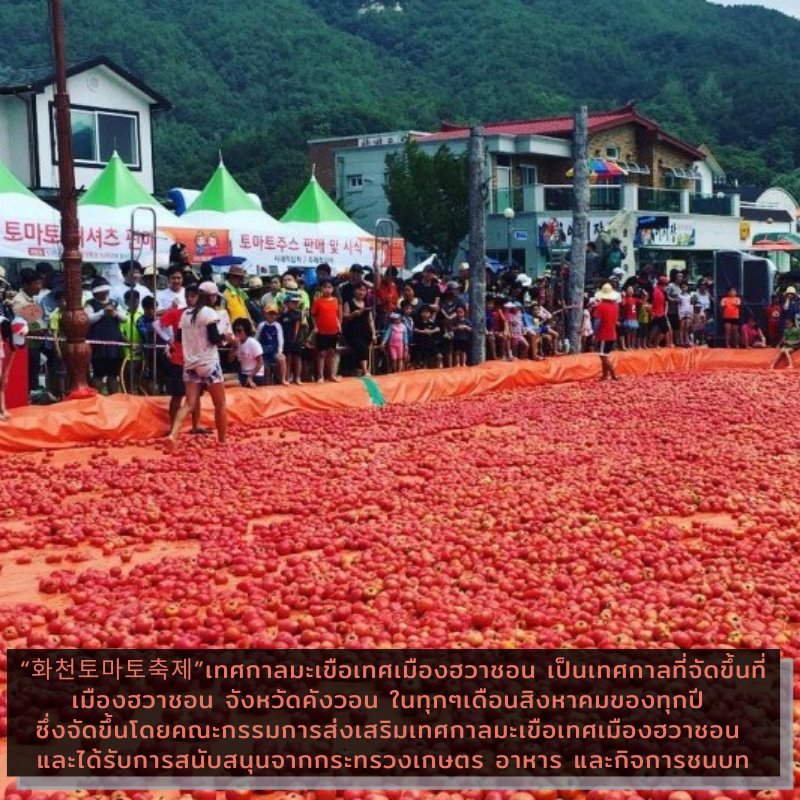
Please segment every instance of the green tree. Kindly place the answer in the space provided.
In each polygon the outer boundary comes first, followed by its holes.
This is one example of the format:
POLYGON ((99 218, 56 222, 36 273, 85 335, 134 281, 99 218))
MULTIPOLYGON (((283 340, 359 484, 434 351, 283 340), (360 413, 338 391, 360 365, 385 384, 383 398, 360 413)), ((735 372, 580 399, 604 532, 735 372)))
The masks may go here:
POLYGON ((397 222, 400 234, 413 245, 437 254, 447 265, 452 265, 461 244, 469 230, 468 195, 468 167, 466 154, 456 156, 444 145, 433 155, 426 154, 415 140, 408 140, 402 151, 388 155, 386 159, 387 174, 384 189, 389 205, 389 214, 397 222))

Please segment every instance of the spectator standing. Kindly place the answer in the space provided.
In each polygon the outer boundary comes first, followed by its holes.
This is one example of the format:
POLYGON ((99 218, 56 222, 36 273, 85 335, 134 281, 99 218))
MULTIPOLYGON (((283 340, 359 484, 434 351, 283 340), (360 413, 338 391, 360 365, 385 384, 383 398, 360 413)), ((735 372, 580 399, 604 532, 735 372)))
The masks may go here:
POLYGON ((440 308, 441 291, 434 266, 426 266, 423 272, 421 279, 415 289, 415 293, 423 306, 426 305, 430 307, 433 315, 437 314, 440 308))
POLYGON ((408 359, 409 335, 408 328, 403 322, 400 314, 396 312, 390 312, 388 319, 388 324, 383 335, 382 344, 386 350, 390 372, 395 373, 402 372, 408 359))
POLYGON ((421 309, 417 320, 414 326, 414 340, 416 348, 416 357, 418 365, 424 368, 435 368, 439 366, 439 339, 441 335, 441 329, 434 319, 436 309, 425 304, 421 309))
POLYGON ((250 319, 248 307, 248 295, 244 288, 246 273, 245 269, 239 265, 233 265, 228 268, 225 281, 223 295, 230 320, 245 318, 250 319))
POLYGON ((369 376, 370 349, 376 338, 374 320, 372 310, 366 302, 367 292, 367 286, 363 282, 354 286, 354 293, 352 299, 343 302, 342 323, 342 329, 344 338, 350 350, 352 356, 363 376, 369 376))
POLYGON ((264 320, 263 307, 264 309, 263 300, 264 291, 263 280, 259 277, 256 276, 249 278, 247 285, 247 299, 246 304, 249 317, 255 326, 259 325, 264 320))
POLYGON ((773 294, 769 305, 765 308, 765 314, 767 325, 767 339, 769 346, 775 347, 781 339, 782 308, 779 295, 773 294))
POLYGON ((667 316, 669 324, 671 330, 672 340, 670 344, 680 344, 680 316, 679 311, 681 290, 680 285, 683 279, 683 274, 676 270, 672 270, 670 276, 670 281, 666 286, 665 291, 667 302, 667 316))
POLYGON ((183 270, 179 265, 173 265, 168 272, 168 284, 166 288, 158 291, 156 295, 156 309, 157 313, 161 313, 173 307, 182 308, 186 308, 185 293, 183 286, 183 270))
POLYGON ((638 314, 641 301, 635 294, 633 285, 628 285, 622 298, 621 307, 622 324, 625 349, 632 350, 637 346, 637 336, 639 327, 638 314))
POLYGON ((121 325, 125 318, 125 314, 110 297, 111 288, 103 278, 97 278, 92 289, 92 299, 86 304, 85 309, 90 325, 87 337, 94 342, 91 346, 91 359, 93 386, 98 391, 113 394, 119 390, 119 379, 123 358, 123 350, 121 345, 124 341, 121 325))
POLYGON ((720 304, 724 328, 725 348, 739 347, 739 329, 741 309, 741 300, 735 287, 731 287, 728 291, 727 295, 720 300, 720 304))
POLYGON ((21 287, 14 296, 11 302, 11 308, 13 315, 23 318, 27 322, 30 337, 27 344, 28 352, 28 368, 29 392, 33 394, 40 391, 41 358, 43 342, 36 338, 44 333, 43 321, 44 311, 37 300, 43 288, 43 281, 40 273, 34 269, 24 268, 19 273, 21 287))
POLYGON ((678 310, 679 322, 679 340, 678 345, 682 347, 691 347, 690 335, 693 329, 694 315, 693 297, 689 290, 688 283, 684 280, 680 286, 680 290, 678 310))
POLYGON ((306 322, 299 308, 300 300, 298 294, 290 293, 286 295, 283 311, 280 312, 277 320, 282 328, 283 350, 286 361, 286 370, 285 377, 287 382, 291 381, 298 385, 302 385, 302 355, 307 329, 306 322))
POLYGON ((455 310, 455 317, 452 324, 454 365, 458 367, 463 367, 467 366, 472 337, 472 328, 466 315, 466 308, 459 304, 455 310))
POLYGON ((316 332, 317 370, 317 382, 322 383, 326 379, 337 382, 342 379, 337 375, 336 354, 339 336, 341 332, 341 316, 339 299, 335 296, 332 280, 322 280, 321 288, 321 294, 313 303, 311 309, 311 315, 314 322, 316 332))
POLYGON ((652 299, 652 317, 650 335, 650 345, 657 347, 663 343, 670 348, 673 344, 672 333, 667 315, 667 301, 665 288, 669 283, 668 277, 663 275, 658 277, 656 284, 653 288, 652 299))
POLYGON ((800 314, 800 301, 798 301, 797 291, 794 286, 788 286, 784 293, 784 297, 782 313, 782 321, 784 328, 786 324, 791 318, 795 323, 796 328, 800 314))
POLYGON ((613 288, 610 283, 605 283, 598 294, 598 303, 594 311, 596 323, 595 338, 597 342, 599 355, 601 359, 602 373, 601 380, 609 379, 616 381, 617 377, 610 357, 617 337, 616 330, 619 314, 619 295, 613 288))
POLYGON ((6 391, 9 373, 14 353, 14 347, 11 323, 5 316, 0 316, 0 422, 4 422, 9 419, 9 415, 6 403, 6 391))
MULTIPOLYGON (((287 361, 285 353, 285 338, 284 329, 279 319, 279 309, 275 304, 264 309, 266 318, 259 326, 256 332, 256 336, 262 350, 264 365, 277 372, 279 382, 283 385, 289 385, 287 378, 287 361)), ((298 363, 296 375, 299 376, 299 353, 297 354, 298 363)), ((299 325, 300 312, 296 311, 299 325)))

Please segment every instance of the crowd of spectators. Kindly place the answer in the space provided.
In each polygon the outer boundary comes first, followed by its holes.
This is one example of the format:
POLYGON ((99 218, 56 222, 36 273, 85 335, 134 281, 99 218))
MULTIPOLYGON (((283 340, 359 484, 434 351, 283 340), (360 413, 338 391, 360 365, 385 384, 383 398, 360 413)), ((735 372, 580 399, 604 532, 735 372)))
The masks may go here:
MULTIPOLYGON (((169 394, 174 418, 186 389, 181 322, 186 309, 196 305, 202 284, 219 287, 209 301, 217 320, 219 364, 226 381, 250 388, 273 384, 337 381, 344 375, 368 376, 420 368, 467 367, 474 335, 469 312, 469 269, 463 263, 455 273, 443 276, 431 265, 406 280, 392 267, 375 279, 371 270, 355 263, 345 274, 334 276, 328 264, 319 265, 312 275, 298 268, 270 277, 249 276, 240 264, 232 264, 218 277, 209 263, 195 270, 180 246, 172 253, 172 265, 160 276, 146 271, 136 262, 125 262, 111 279, 84 265, 84 305, 90 327, 92 385, 107 395, 120 391, 169 394)), ((597 351, 604 359, 604 378, 611 350, 704 346, 712 341, 719 326, 725 347, 780 347, 776 361, 786 358, 798 347, 800 304, 792 285, 756 314, 731 290, 717 299, 710 275, 691 284, 680 271, 662 276, 649 264, 634 275, 625 280, 621 269, 612 270, 606 282, 586 287, 580 336, 583 351, 597 351)), ((568 352, 567 262, 537 280, 513 268, 497 272, 486 270, 486 352, 489 360, 542 359, 568 352)), ((64 301, 62 274, 46 262, 20 271, 14 290, 4 292, 3 316, 6 322, 22 317, 28 324, 29 391, 54 401, 68 390, 61 348, 64 301)), ((0 405, 0 420, 8 413, 0 405)))

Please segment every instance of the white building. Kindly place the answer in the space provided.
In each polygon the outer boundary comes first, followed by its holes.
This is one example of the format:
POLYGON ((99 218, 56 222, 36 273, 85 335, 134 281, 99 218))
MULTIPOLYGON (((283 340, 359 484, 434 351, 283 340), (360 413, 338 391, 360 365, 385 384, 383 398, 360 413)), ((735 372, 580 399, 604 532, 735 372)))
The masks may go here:
MULTIPOLYGON (((71 108, 76 188, 88 187, 107 163, 115 149, 149 192, 154 190, 152 130, 152 115, 160 110, 168 110, 171 106, 165 98, 109 59, 102 57, 78 64, 68 69, 68 90, 71 108)), ((58 186, 58 158, 54 118, 54 76, 52 70, 13 70, 0 66, 0 158, 23 183, 35 190, 55 190, 58 186)))

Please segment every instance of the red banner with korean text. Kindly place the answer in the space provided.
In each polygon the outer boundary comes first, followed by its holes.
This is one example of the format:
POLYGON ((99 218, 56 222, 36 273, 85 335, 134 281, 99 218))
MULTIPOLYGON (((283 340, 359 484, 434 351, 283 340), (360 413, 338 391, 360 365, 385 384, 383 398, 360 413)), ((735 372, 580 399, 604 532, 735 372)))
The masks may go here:
POLYGON ((196 265, 219 256, 231 255, 231 238, 228 229, 210 228, 159 228, 159 231, 168 235, 175 241, 185 245, 189 254, 190 262, 196 265))

